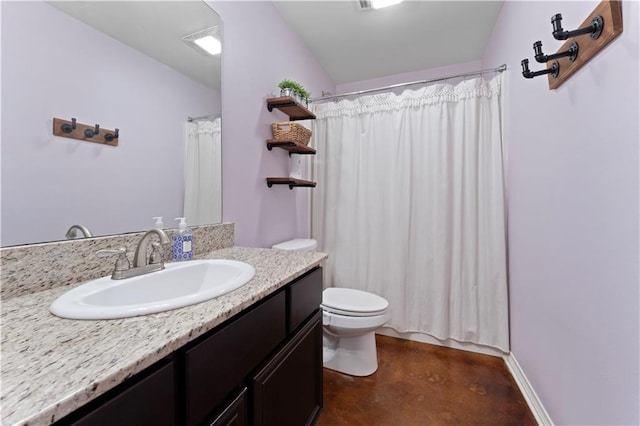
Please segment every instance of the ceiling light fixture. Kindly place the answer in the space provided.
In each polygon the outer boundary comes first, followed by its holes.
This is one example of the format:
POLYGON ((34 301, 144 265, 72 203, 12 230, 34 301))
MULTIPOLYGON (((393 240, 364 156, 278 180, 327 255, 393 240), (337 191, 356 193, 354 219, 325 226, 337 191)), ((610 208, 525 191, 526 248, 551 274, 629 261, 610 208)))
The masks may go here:
POLYGON ((401 3, 404 0, 359 0, 359 3, 361 10, 379 9, 401 3))
POLYGON ((194 41, 199 47, 203 49, 208 53, 212 55, 216 55, 221 53, 221 45, 220 41, 211 36, 207 36, 194 40, 194 41))
POLYGON ((217 25, 209 28, 202 30, 184 37, 181 39, 199 51, 203 51, 211 55, 217 55, 221 53, 221 43, 219 38, 217 25))

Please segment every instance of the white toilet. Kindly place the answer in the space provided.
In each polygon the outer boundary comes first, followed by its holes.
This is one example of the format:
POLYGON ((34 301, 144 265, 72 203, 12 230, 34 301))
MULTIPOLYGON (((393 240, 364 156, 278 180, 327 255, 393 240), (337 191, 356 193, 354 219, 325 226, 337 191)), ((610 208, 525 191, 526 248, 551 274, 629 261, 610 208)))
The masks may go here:
MULTIPOLYGON (((321 308, 323 317, 323 363, 325 367, 347 374, 355 376, 367 376, 373 374, 378 368, 375 338, 375 330, 384 325, 389 319, 388 308, 388 303, 384 298, 368 292, 346 288, 328 288, 323 291, 321 308)), ((295 239, 272 246, 276 249, 306 251, 314 251, 317 246, 316 241, 311 239, 295 239)))

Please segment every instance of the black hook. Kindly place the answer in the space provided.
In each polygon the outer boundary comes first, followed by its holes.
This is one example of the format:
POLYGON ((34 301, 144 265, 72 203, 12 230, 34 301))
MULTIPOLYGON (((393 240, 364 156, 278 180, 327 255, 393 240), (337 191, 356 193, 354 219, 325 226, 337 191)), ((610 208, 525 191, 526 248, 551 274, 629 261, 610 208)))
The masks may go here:
POLYGON ((590 34, 590 37, 595 40, 601 35, 604 24, 603 18, 599 15, 593 18, 591 24, 587 27, 571 31, 564 31, 561 24, 562 16, 560 13, 553 16, 551 19, 553 30, 552 34, 555 39, 559 40, 563 40, 585 34, 590 34))
POLYGON ((556 61, 553 62, 551 68, 546 69, 541 71, 531 72, 528 67, 529 63, 528 59, 524 59, 521 61, 522 69, 522 75, 526 78, 533 78, 540 75, 551 74, 555 79, 558 76, 560 67, 558 62, 556 61))
POLYGON ((76 129, 76 118, 72 118, 71 120, 71 124, 66 123, 61 125, 61 128, 62 132, 66 133, 70 133, 74 130, 76 129))
POLYGON ((578 45, 576 42, 572 42, 568 50, 549 55, 544 55, 542 51, 542 41, 538 41, 533 44, 535 55, 536 61, 540 63, 545 63, 548 61, 556 59, 563 57, 568 57, 569 61, 573 61, 577 58, 578 52, 578 45))
POLYGON ((107 142, 110 142, 119 137, 119 129, 116 128, 114 134, 110 133, 105 134, 105 136, 104 137, 107 142))
POLYGON ((84 132, 85 137, 90 138, 94 137, 94 136, 99 134, 99 131, 100 129, 98 124, 96 124, 94 129, 93 130, 89 129, 86 129, 84 132))

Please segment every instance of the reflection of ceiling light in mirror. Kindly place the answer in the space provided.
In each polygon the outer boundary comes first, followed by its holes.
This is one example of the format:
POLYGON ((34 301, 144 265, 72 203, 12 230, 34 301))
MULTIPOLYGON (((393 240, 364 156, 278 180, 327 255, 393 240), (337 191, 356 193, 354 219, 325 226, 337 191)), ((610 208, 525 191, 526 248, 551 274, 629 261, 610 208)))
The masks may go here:
POLYGON ((379 9, 397 4, 401 3, 404 0, 359 0, 361 10, 375 9, 379 9))
POLYGON ((207 52, 212 55, 216 55, 221 53, 221 45, 220 41, 209 35, 195 40, 194 41, 196 44, 207 52))
POLYGON ((221 42, 219 41, 218 28, 219 27, 215 26, 197 32, 181 38, 190 45, 200 51, 204 51, 211 55, 217 55, 221 53, 221 42))

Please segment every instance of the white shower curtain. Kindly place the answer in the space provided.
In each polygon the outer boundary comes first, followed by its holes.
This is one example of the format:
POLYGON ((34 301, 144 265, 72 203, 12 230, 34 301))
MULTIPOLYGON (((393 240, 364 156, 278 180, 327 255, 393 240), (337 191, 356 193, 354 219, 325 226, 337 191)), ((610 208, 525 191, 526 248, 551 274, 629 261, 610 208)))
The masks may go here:
POLYGON ((501 129, 501 93, 503 77, 499 75, 489 82, 480 78, 464 81, 455 86, 441 84, 405 91, 400 95, 387 93, 313 106, 317 119, 313 124, 314 142, 317 152, 314 174, 318 184, 313 193, 312 234, 322 250, 328 252, 327 275, 329 285, 361 289, 379 294, 390 302, 391 318, 387 325, 399 332, 421 332, 442 340, 449 339, 491 346, 509 352, 503 140, 501 129))
POLYGON ((219 117, 214 120, 204 120, 185 123, 184 140, 184 178, 185 182, 184 203, 184 215, 188 224, 197 225, 216 223, 221 222, 221 121, 219 117))

